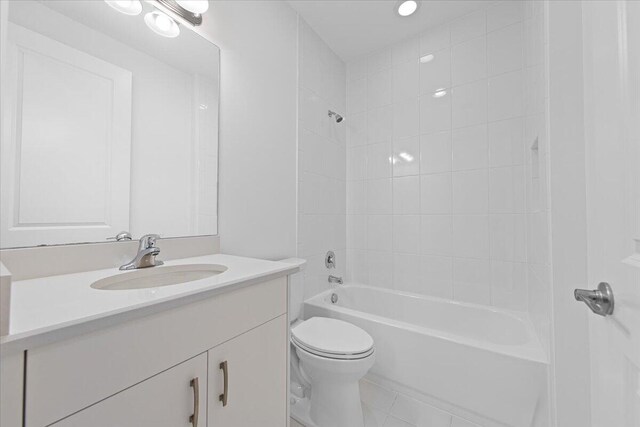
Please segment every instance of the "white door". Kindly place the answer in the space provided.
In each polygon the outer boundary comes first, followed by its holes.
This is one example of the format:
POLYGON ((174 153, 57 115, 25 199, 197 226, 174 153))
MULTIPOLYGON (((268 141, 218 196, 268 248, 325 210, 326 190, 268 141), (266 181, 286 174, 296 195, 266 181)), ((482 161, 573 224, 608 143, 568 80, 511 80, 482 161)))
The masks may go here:
POLYGON ((208 420, 210 426, 231 427, 283 427, 287 425, 287 353, 289 349, 287 340, 288 328, 287 316, 283 315, 237 337, 209 351, 209 363, 208 420))
POLYGON ((204 353, 174 367, 64 419, 52 425, 56 427, 194 427, 206 427, 206 398, 207 354, 204 353), (197 418, 193 415, 197 413, 197 418))
POLYGON ((2 65, 2 80, 1 209, 0 248, 46 244, 99 241, 129 228, 129 211, 132 74, 128 71, 18 25, 8 23, 6 64, 2 65))
POLYGON ((595 288, 599 282, 610 282, 614 296, 614 313, 604 318, 594 314, 589 316, 591 356, 591 403, 592 427, 640 427, 640 1, 611 1, 583 1, 583 17, 585 84, 585 116, 587 143, 588 274, 591 288, 595 288))

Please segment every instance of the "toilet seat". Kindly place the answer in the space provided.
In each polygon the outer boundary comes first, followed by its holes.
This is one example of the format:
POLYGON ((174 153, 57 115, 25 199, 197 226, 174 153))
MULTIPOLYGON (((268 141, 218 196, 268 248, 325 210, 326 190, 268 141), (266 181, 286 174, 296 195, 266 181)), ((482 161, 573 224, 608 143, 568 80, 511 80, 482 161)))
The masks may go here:
POLYGON ((291 331, 291 343, 301 350, 317 356, 331 359, 346 360, 363 359, 374 353, 374 343, 372 337, 362 329, 350 323, 336 319, 320 317, 314 317, 295 326, 291 331))

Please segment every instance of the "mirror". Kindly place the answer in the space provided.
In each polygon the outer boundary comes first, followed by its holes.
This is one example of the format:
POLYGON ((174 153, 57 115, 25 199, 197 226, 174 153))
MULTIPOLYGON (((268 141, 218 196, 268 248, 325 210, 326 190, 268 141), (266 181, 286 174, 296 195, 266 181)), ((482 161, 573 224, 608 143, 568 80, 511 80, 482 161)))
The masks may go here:
MULTIPOLYGON (((169 237, 217 234, 218 107, 219 95, 219 49, 183 23, 177 25, 178 37, 161 36, 147 25, 148 15, 158 11, 153 2, 117 1, 111 4, 135 3, 143 7, 139 14, 129 16, 101 0, 61 0, 53 1, 13 0, 1 6, 2 106, 0 248, 87 242, 103 242, 123 231, 129 231, 135 240, 147 232, 169 237)), ((156 22, 161 30, 173 30, 173 20, 156 22)))

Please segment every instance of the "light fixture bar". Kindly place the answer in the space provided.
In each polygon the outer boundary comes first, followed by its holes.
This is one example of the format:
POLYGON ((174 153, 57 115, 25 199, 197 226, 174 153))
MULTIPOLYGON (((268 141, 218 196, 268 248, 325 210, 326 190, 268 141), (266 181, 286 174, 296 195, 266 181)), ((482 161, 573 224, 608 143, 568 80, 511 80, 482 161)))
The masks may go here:
POLYGON ((185 21, 193 26, 198 26, 202 24, 202 15, 193 13, 183 8, 176 3, 175 0, 154 0, 150 2, 157 8, 170 15, 178 19, 185 21))

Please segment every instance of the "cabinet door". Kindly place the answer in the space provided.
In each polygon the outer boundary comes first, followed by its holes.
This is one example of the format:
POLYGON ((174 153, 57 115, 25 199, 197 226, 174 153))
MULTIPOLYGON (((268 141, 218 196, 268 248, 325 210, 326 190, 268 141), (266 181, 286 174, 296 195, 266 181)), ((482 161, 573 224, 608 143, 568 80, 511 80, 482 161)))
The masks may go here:
POLYGON ((207 354, 205 353, 163 372, 54 424, 55 427, 198 427, 206 427, 207 354), (197 420, 193 416, 197 407, 197 420))
POLYGON ((287 375, 288 327, 286 315, 282 315, 209 351, 208 408, 209 426, 216 427, 283 427, 287 425, 287 410, 286 379, 287 375), (226 406, 222 400, 223 394, 226 398, 226 406), (223 365, 226 369, 226 382, 224 372, 223 365))

